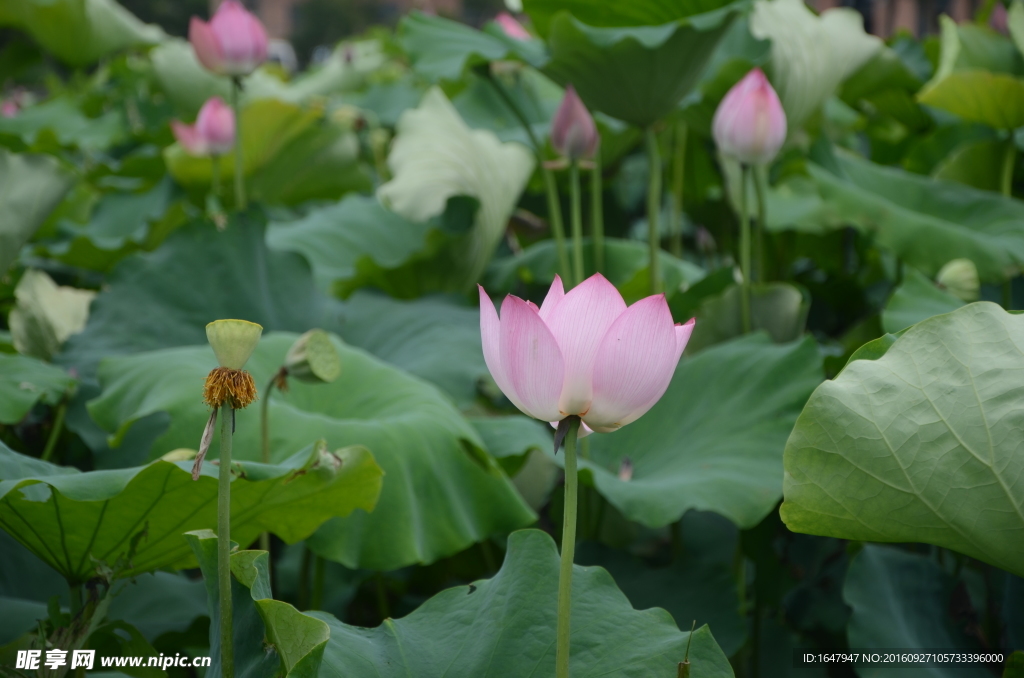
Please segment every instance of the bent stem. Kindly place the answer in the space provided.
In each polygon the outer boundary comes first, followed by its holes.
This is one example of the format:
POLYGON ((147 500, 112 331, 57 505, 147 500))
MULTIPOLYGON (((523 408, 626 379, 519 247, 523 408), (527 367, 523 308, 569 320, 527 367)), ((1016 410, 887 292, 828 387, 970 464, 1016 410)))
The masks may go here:
POLYGON ((764 179, 762 168, 751 168, 757 204, 757 224, 755 238, 756 281, 760 283, 765 282, 766 276, 764 262, 764 239, 766 227, 766 211, 764 179))
POLYGON ((684 182, 685 174, 685 158, 688 128, 685 123, 678 123, 675 130, 674 146, 672 170, 672 188, 670 192, 672 203, 671 215, 672 219, 669 230, 670 234, 670 252, 675 256, 681 258, 683 253, 682 230, 684 182))
POLYGON ((647 201, 647 209, 649 249, 650 294, 658 294, 661 290, 660 261, 659 255, 660 247, 660 234, 659 221, 661 204, 662 180, 662 168, 657 139, 653 129, 649 127, 646 131, 646 143, 649 166, 649 181, 647 201))
POLYGON ((580 419, 576 416, 571 416, 565 439, 565 493, 557 610, 556 653, 556 678, 569 678, 570 640, 571 584, 576 534, 578 482, 576 452, 580 419))
POLYGON ((743 164, 741 168, 740 193, 739 199, 740 203, 740 260, 742 277, 741 294, 741 307, 742 329, 744 334, 749 333, 751 329, 750 270, 751 262, 751 240, 749 211, 747 201, 747 187, 750 171, 749 165, 743 164))
POLYGON ((242 128, 241 121, 241 109, 240 102, 241 82, 239 78, 233 78, 232 83, 232 104, 235 115, 235 133, 234 181, 236 209, 240 211, 246 209, 246 199, 243 174, 242 128))
POLYGON ((223 405, 221 415, 219 470, 218 483, 218 579, 222 674, 224 678, 233 678, 233 648, 232 607, 230 563, 230 491, 233 411, 230 405, 223 405))
POLYGON ((579 170, 579 165, 577 161, 571 161, 570 168, 571 222, 572 230, 573 260, 573 286, 579 285, 584 278, 582 216, 581 193, 579 170))
POLYGON ((603 203, 602 199, 603 193, 600 147, 595 152, 593 160, 593 167, 591 175, 591 231, 594 267, 596 272, 603 273, 604 269, 604 236, 603 203))

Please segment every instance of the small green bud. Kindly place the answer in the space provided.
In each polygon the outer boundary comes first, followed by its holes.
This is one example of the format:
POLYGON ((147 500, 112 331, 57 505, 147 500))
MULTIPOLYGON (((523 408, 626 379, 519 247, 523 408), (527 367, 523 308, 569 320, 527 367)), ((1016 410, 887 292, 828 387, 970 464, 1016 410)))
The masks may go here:
POLYGON ((980 286, 979 276, 976 266, 972 260, 964 258, 959 258, 951 261, 942 267, 937 276, 937 283, 954 296, 966 302, 972 302, 977 300, 979 296, 980 286))
POLYGON ((208 340, 214 351, 221 367, 233 370, 241 370, 254 351, 260 339, 263 330, 262 326, 245 320, 227 319, 211 322, 206 327, 208 340))
POLYGON ((308 331, 298 338, 286 355, 284 364, 288 376, 309 383, 329 383, 335 381, 341 373, 341 364, 340 357, 328 333, 320 328, 308 331))

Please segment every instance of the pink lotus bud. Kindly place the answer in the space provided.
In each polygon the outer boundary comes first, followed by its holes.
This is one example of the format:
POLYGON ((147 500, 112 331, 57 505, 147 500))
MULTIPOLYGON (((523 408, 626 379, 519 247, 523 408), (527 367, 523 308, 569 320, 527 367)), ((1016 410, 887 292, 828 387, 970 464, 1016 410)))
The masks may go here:
POLYGON ((594 120, 572 85, 569 85, 552 122, 550 136, 552 145, 558 153, 572 161, 591 158, 596 150, 599 138, 594 120))
POLYGON ((525 414, 544 421, 559 421, 570 415, 579 415, 587 427, 598 432, 611 432, 641 417, 662 397, 672 378, 675 368, 693 330, 694 320, 675 325, 663 294, 644 298, 628 308, 617 289, 598 273, 565 294, 561 280, 556 276, 541 307, 510 295, 502 302, 500 319, 484 289, 480 286, 481 330, 485 362, 498 387, 525 414))
POLYGON ((211 20, 207 23, 196 17, 192 17, 189 29, 189 39, 199 60, 206 69, 217 74, 236 77, 250 74, 267 59, 268 38, 262 23, 237 0, 223 0, 211 20))
POLYGON ((496 16, 494 20, 508 37, 517 40, 529 40, 533 38, 528 31, 510 14, 506 12, 501 12, 496 16))
POLYGON ((176 120, 171 123, 173 133, 180 144, 189 154, 194 156, 223 155, 233 148, 235 141, 235 118, 232 109, 218 97, 213 97, 204 104, 199 113, 195 124, 190 126, 176 120))
POLYGON ((0 116, 7 118, 11 118, 16 117, 19 111, 19 107, 18 102, 12 99, 4 100, 0 106, 0 116))
POLYGON ((989 17, 989 26, 994 30, 1004 35, 1009 35, 1008 18, 1008 13, 1006 7, 1001 1, 997 1, 995 4, 989 17))
POLYGON ((726 94, 716 111, 713 121, 713 135, 721 152, 736 159, 745 164, 763 164, 771 161, 777 154, 785 140, 787 131, 786 117, 778 96, 761 70, 757 67, 751 71, 726 94))

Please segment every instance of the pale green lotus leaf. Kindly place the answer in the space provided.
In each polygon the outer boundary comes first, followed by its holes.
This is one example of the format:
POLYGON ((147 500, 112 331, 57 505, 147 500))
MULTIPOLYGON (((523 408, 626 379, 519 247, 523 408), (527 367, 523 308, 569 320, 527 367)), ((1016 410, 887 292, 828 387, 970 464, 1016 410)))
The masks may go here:
POLYGON ((24 273, 15 290, 16 306, 10 313, 9 324, 15 348, 21 353, 47 359, 53 356, 70 336, 83 330, 87 322, 90 304, 96 293, 92 291, 58 285, 44 272, 30 268, 24 273))
POLYGON ((421 222, 444 213, 449 198, 466 195, 479 202, 472 229, 461 244, 463 261, 468 262, 461 281, 464 287, 476 282, 504 234, 507 222, 534 168, 534 156, 523 146, 515 142, 503 143, 490 131, 470 129, 441 90, 436 87, 428 91, 418 108, 404 113, 398 124, 397 134, 387 161, 394 177, 378 189, 378 197, 394 211, 412 221, 421 222))
POLYGON ((21 248, 31 237, 71 187, 71 178, 60 166, 55 158, 41 155, 18 155, 0 148, 0 277, 17 258, 21 248))
POLYGON ((750 22, 750 31, 757 39, 770 39, 772 43, 771 71, 773 81, 784 107, 790 132, 796 131, 835 91, 840 83, 871 58, 884 45, 880 39, 864 32, 862 15, 850 8, 830 9, 817 16, 800 0, 757 0, 750 22))

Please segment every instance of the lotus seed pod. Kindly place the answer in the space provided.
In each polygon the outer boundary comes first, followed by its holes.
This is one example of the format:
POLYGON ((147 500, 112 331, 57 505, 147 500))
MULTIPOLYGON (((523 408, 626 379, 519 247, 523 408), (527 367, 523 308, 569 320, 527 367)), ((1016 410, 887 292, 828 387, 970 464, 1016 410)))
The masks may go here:
POLYGON ((937 282, 952 295, 966 302, 972 302, 978 300, 980 289, 980 283, 977 268, 972 259, 960 258, 951 261, 942 267, 937 276, 937 282))
POLYGON ((207 325, 206 330, 208 340, 214 351, 221 367, 236 370, 242 369, 258 344, 263 329, 261 325, 243 320, 228 319, 211 322, 207 325))
POLYGON ((341 370, 340 357, 328 333, 320 328, 308 331, 298 338, 289 350, 285 359, 285 367, 289 376, 307 383, 331 383, 339 377, 341 370))

